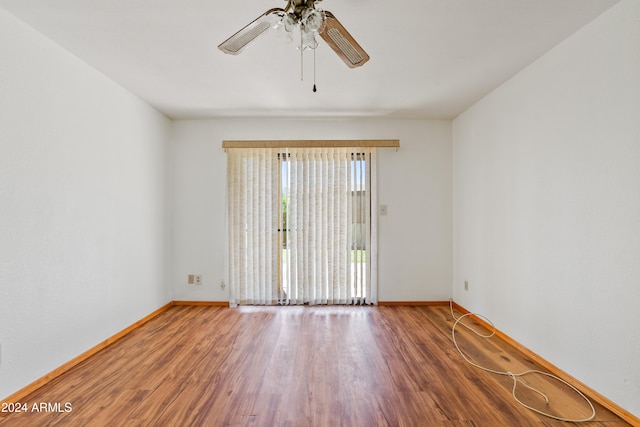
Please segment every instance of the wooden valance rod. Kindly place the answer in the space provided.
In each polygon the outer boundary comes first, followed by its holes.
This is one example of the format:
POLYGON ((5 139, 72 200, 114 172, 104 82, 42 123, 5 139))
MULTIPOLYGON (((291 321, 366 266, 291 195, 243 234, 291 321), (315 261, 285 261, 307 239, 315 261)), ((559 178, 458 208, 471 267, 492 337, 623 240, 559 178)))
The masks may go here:
POLYGON ((221 147, 225 150, 229 148, 295 148, 334 147, 389 147, 398 149, 400 146, 400 142, 397 138, 390 140, 224 140, 221 147))

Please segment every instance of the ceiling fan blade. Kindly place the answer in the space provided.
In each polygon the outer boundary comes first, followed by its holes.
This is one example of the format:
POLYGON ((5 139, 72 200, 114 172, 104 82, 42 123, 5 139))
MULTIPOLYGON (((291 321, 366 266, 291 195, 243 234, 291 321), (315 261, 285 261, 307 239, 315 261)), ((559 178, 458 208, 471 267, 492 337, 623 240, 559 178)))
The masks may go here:
POLYGON ((260 16, 230 37, 218 46, 219 49, 225 53, 235 55, 239 54, 246 46, 267 30, 278 21, 285 11, 280 8, 272 8, 260 16))
POLYGON ((323 28, 320 32, 321 36, 326 42, 350 68, 360 67, 369 60, 369 56, 335 17, 331 12, 325 11, 325 20, 323 28))

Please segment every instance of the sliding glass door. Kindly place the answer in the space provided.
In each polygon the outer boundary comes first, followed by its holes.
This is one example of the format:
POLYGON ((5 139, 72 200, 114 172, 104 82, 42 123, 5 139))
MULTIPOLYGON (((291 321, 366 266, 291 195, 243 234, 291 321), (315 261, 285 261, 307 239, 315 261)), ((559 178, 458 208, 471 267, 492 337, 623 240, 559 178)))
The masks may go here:
POLYGON ((233 161, 235 154, 230 153, 229 183, 230 219, 230 275, 232 304, 377 304, 377 293, 375 287, 375 219, 372 208, 375 198, 375 150, 342 148, 298 148, 285 150, 264 149, 269 153, 250 153, 255 150, 235 150, 239 156, 258 156, 262 161, 249 160, 242 162, 233 161), (261 166, 252 172, 245 169, 261 166), (273 225, 273 233, 265 228, 273 225), (239 172, 233 165, 242 165, 239 172), (248 247, 259 244, 259 249, 248 247), (254 214, 246 213, 251 208, 254 214))

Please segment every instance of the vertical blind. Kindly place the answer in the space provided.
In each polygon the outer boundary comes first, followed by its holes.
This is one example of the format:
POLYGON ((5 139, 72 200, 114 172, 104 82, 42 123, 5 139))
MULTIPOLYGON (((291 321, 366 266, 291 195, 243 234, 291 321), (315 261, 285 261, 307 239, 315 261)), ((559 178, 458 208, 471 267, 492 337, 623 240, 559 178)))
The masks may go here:
POLYGON ((372 206, 376 206, 375 168, 376 160, 375 148, 248 148, 228 150, 229 255, 230 304, 377 304, 376 267, 376 215, 372 215, 372 206))

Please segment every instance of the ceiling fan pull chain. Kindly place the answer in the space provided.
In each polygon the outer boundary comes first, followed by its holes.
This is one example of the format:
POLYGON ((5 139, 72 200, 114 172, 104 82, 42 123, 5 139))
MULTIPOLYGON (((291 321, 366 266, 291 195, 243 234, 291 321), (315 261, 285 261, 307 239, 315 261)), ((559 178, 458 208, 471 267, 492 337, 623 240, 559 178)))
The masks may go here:
POLYGON ((303 81, 303 33, 302 26, 300 26, 300 59, 301 77, 301 81, 303 81))
POLYGON ((313 78, 314 82, 313 86, 313 90, 314 94, 317 90, 316 87, 316 49, 313 49, 313 67, 314 65, 313 74, 313 78))

